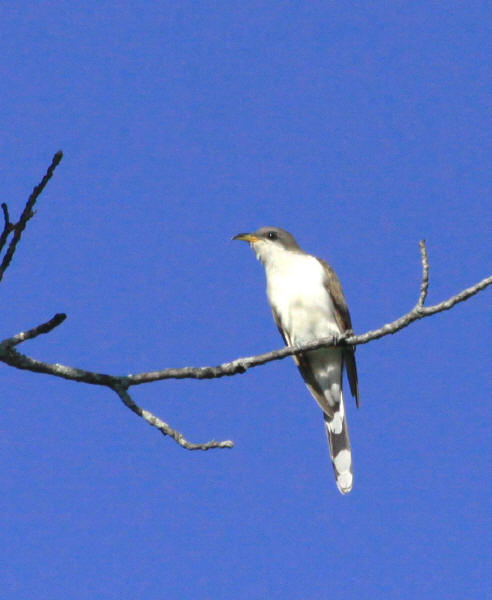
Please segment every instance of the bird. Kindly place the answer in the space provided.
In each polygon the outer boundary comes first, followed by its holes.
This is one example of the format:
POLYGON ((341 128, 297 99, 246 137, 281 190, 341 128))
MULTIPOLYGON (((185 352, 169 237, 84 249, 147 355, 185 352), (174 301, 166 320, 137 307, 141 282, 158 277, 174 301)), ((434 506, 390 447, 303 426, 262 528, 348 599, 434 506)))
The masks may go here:
MULTIPOLYGON (((293 346, 332 336, 338 339, 341 334, 352 331, 352 322, 340 282, 335 272, 327 262, 303 251, 290 233, 278 227, 262 227, 253 232, 236 234, 232 239, 248 242, 265 268, 267 297, 272 311, 274 320, 286 345, 293 346)), ((353 485, 352 454, 342 388, 342 371, 346 370, 352 395, 359 407, 359 388, 354 346, 344 345, 339 347, 320 348, 292 356, 310 392, 322 410, 337 487, 342 494, 349 494, 353 485)))

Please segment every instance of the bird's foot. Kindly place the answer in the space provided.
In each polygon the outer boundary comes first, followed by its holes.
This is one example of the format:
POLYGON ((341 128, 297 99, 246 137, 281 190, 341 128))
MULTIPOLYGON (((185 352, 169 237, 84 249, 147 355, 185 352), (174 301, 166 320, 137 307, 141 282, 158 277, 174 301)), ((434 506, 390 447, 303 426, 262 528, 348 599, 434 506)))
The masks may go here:
POLYGON ((333 332, 332 335, 333 346, 339 346, 343 340, 344 334, 336 333, 338 332, 333 332))
POLYGON ((334 335, 334 339, 336 339, 336 345, 344 345, 347 339, 348 338, 354 335, 354 333, 352 329, 348 329, 346 330, 340 334, 338 334, 334 335))

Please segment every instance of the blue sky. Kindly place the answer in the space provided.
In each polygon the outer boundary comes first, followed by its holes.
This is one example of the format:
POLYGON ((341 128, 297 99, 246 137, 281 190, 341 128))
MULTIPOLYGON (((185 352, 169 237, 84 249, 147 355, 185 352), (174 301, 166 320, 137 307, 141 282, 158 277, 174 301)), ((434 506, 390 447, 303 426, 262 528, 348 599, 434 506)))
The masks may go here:
MULTIPOLYGON (((23 345, 22 350, 40 359, 118 374, 175 366, 214 364, 282 346, 265 298, 263 270, 246 245, 229 241, 234 234, 273 224, 291 230, 303 248, 330 261, 340 276, 358 334, 376 328, 408 311, 417 301, 420 279, 419 239, 426 238, 432 272, 428 303, 437 302, 491 274, 490 6, 484 2, 282 2, 83 3, 22 1, 2 4, 0 151, 1 196, 16 216, 58 149, 66 155, 42 198, 3 283, 2 339, 65 311, 69 319, 55 331, 23 345)), ((191 440, 234 439, 236 448, 202 453, 183 450, 129 412, 112 392, 3 367, 0 456, 3 599, 172 598, 483 598, 492 578, 486 564, 490 547, 490 290, 463 304, 357 350, 362 408, 348 407, 355 471, 354 491, 345 498, 336 491, 320 412, 290 360, 269 364, 241 376, 213 381, 163 382, 134 390, 135 400, 183 432, 191 440)))

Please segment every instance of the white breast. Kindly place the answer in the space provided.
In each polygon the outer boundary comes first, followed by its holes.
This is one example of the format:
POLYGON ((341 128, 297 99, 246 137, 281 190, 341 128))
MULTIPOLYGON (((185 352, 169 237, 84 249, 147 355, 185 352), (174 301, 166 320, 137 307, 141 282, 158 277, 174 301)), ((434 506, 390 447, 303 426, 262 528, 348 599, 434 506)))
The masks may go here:
POLYGON ((335 320, 334 307, 331 298, 324 285, 324 270, 322 264, 313 256, 282 250, 269 257, 264 261, 267 279, 267 295, 271 306, 279 316, 284 330, 290 339, 291 343, 300 343, 331 335, 341 332, 335 320))

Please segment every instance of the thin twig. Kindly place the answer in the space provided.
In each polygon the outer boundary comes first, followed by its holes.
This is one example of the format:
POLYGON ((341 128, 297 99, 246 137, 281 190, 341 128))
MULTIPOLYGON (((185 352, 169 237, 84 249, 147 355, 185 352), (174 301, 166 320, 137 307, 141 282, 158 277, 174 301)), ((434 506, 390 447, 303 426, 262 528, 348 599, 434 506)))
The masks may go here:
POLYGON ((182 447, 189 450, 205 450, 220 448, 233 448, 234 444, 231 440, 221 441, 212 440, 205 443, 192 443, 185 439, 182 434, 160 419, 147 410, 143 409, 134 402, 124 387, 120 386, 112 387, 125 405, 136 414, 141 417, 152 426, 157 428, 164 435, 172 438, 182 447))
MULTIPOLYGON (((38 198, 51 178, 56 168, 62 159, 63 154, 60 150, 53 157, 52 161, 40 183, 34 187, 32 192, 26 204, 19 220, 16 224, 11 227, 14 233, 9 245, 0 265, 0 282, 5 271, 8 267, 15 252, 17 245, 20 240, 23 231, 28 221, 34 215, 33 210, 35 204, 38 198)), ((3 209, 5 217, 5 209, 3 209)))
POLYGON ((0 235, 0 253, 4 246, 9 235, 13 228, 13 224, 10 221, 8 207, 6 203, 2 203, 1 206, 4 218, 4 226, 1 234, 0 235))
POLYGON ((46 322, 31 329, 24 332, 21 332, 0 343, 2 344, 6 344, 10 346, 16 345, 27 340, 35 338, 39 335, 48 333, 63 322, 66 318, 66 314, 62 313, 56 313, 53 318, 46 322))
POLYGON ((419 299, 417 305, 419 307, 423 307, 427 296, 429 281, 429 266, 427 253, 425 240, 421 240, 419 243, 420 252, 421 254, 422 272, 422 276, 419 299))
POLYGON ((1 206, 4 217, 4 226, 6 227, 10 225, 10 220, 9 215, 8 206, 6 203, 2 203, 1 206))

